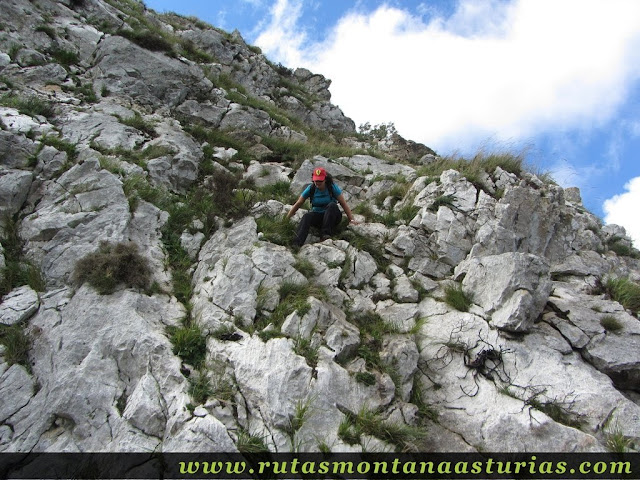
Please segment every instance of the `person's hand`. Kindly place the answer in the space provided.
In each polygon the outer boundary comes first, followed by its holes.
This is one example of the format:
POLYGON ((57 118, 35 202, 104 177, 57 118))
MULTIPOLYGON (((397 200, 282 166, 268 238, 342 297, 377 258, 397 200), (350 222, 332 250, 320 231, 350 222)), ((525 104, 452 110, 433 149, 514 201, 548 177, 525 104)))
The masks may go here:
POLYGON ((349 224, 354 225, 358 225, 361 223, 359 222, 358 221, 354 219, 350 219, 349 222, 349 224))

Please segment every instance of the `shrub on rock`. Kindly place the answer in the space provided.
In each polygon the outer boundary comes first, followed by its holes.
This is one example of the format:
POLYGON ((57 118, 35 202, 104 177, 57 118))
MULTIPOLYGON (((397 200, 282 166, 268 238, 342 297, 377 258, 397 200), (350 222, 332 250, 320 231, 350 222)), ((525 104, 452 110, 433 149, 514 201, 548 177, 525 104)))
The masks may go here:
POLYGON ((137 245, 130 242, 123 242, 112 244, 102 241, 98 250, 83 257, 75 266, 74 279, 79 286, 86 281, 101 294, 107 295, 113 293, 118 285, 124 284, 128 287, 145 289, 150 285, 151 271, 147 261, 138 251, 137 245))

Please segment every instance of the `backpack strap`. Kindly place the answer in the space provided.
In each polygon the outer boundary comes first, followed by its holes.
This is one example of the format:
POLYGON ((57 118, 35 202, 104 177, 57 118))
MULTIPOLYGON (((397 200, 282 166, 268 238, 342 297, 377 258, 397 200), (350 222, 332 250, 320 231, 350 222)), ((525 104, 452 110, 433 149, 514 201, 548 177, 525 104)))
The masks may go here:
MULTIPOLYGON (((336 200, 338 199, 335 195, 333 178, 327 173, 326 180, 326 188, 328 189, 329 193, 331 199, 336 200)), ((307 185, 310 187, 309 198, 311 205, 313 205, 313 198, 316 191, 316 186, 314 181, 307 185)))
POLYGON ((310 189, 309 196, 310 203, 313 205, 313 199, 316 189, 316 187, 314 183, 312 182, 308 185, 310 189))

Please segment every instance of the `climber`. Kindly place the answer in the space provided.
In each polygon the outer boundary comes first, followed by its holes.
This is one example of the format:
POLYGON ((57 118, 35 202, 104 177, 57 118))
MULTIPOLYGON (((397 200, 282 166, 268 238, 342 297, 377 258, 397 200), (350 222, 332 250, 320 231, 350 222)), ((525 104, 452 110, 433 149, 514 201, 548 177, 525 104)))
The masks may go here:
POLYGON ((293 242, 295 246, 302 246, 305 242, 311 226, 319 227, 321 231, 321 239, 325 240, 331 237, 334 229, 341 222, 342 214, 336 202, 340 203, 351 224, 357 224, 349 207, 346 202, 339 186, 334 183, 330 174, 328 174, 324 168, 318 167, 313 169, 312 181, 303 191, 298 199, 287 214, 286 218, 291 218, 309 197, 312 209, 304 215, 298 227, 296 236, 293 242))

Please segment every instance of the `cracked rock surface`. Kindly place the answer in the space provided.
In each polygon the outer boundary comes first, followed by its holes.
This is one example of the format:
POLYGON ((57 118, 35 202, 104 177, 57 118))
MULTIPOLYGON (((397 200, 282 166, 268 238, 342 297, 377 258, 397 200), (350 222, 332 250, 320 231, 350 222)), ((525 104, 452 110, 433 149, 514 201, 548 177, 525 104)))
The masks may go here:
MULTIPOLYGON (((640 325, 637 311, 605 289, 607 278, 640 282, 640 261, 622 227, 605 226, 582 206, 579 191, 548 183, 531 173, 497 166, 472 175, 450 168, 430 170, 438 156, 430 149, 392 134, 384 138, 357 135, 354 122, 330 102, 329 79, 305 69, 290 70, 272 63, 239 36, 171 13, 163 15, 125 1, 13 0, 0 2, 0 138, 0 399, 0 452, 88 452, 97 451, 234 452, 256 447, 273 451, 497 451, 605 451, 612 434, 623 439, 628 450, 640 449, 640 325), (301 248, 292 248, 279 228, 292 227, 282 220, 318 166, 329 169, 359 221, 321 242, 315 231, 301 248), (79 260, 95 255, 103 244, 133 245, 149 272, 145 288, 120 282, 105 293, 76 276, 79 260), (449 297, 457 290, 467 303, 457 303, 449 297)), ((117 273, 103 263, 94 269, 109 281, 117 273)), ((122 269, 135 270, 132 254, 122 269)), ((306 210, 302 207, 291 220, 298 222, 306 210)))

